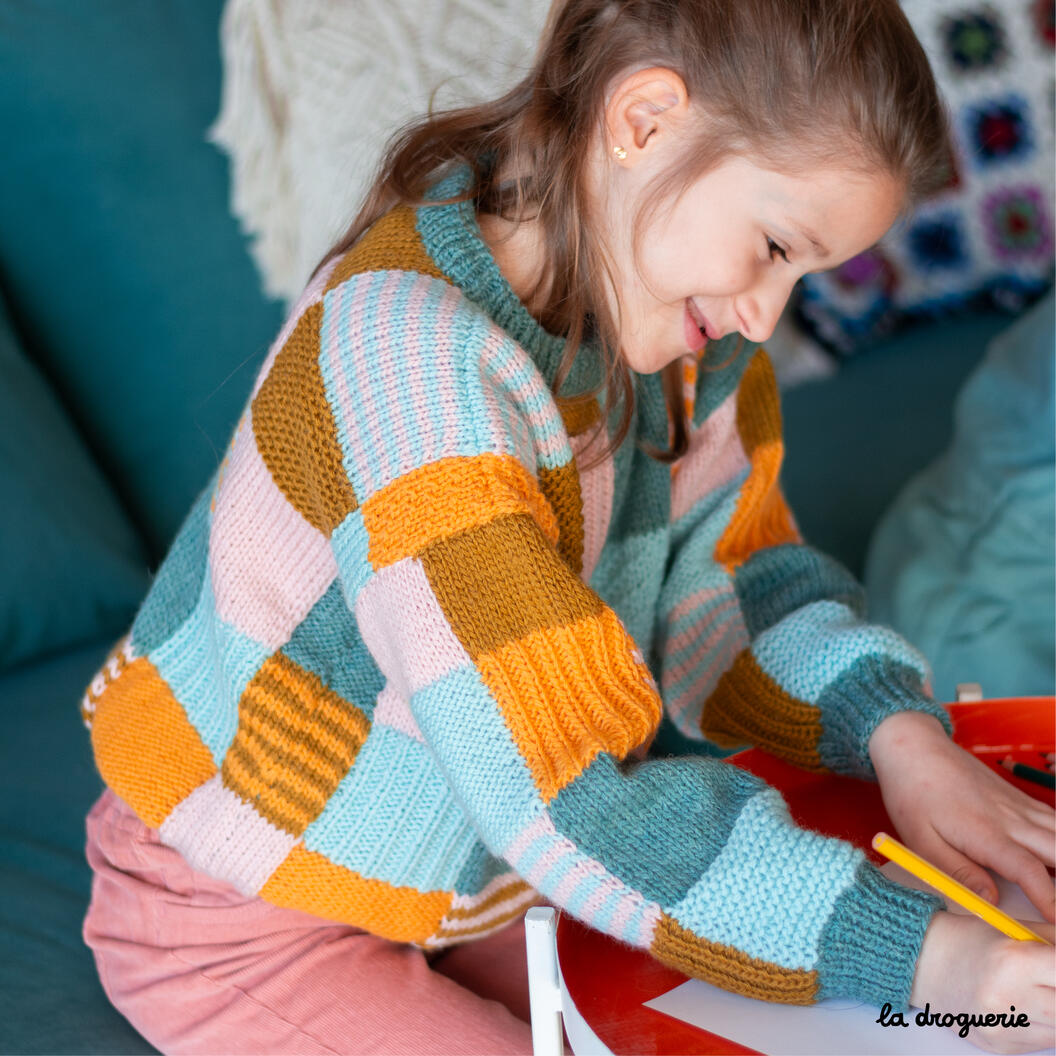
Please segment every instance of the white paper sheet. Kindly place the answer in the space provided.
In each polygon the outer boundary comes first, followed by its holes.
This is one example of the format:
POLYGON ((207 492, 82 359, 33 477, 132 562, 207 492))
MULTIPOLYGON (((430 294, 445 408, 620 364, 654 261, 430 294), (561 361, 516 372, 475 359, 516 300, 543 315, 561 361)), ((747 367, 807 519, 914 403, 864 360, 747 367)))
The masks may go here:
MULTIPOLYGON (((697 980, 691 980, 645 1004, 649 1007, 771 1056, 906 1056, 954 1056, 981 1052, 967 1039, 960 1039, 951 1029, 934 1026, 923 1027, 915 1025, 916 1008, 905 1015, 909 1027, 881 1027, 876 1021, 880 1012, 875 1006, 833 999, 811 1006, 791 1006, 764 1002, 736 995, 697 980)), ((1023 920, 1041 920, 1041 916, 1018 887, 996 877, 1001 897, 999 904, 1004 911, 1023 920)), ((927 889, 924 884, 890 861, 880 870, 891 878, 909 886, 927 889)), ((941 1012, 1002 1012, 1008 1009, 932 1009, 941 1012)), ((1045 1056, 1054 1056, 1056 1049, 1041 1050, 1045 1056)), ((949 906, 955 912, 967 912, 957 905, 949 906)))

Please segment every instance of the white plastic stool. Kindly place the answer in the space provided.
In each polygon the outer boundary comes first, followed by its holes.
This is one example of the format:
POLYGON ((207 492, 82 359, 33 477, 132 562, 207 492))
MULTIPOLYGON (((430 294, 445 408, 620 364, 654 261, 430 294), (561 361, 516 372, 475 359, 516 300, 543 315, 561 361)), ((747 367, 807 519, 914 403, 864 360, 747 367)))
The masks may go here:
POLYGON ((611 1051, 598 1037, 576 1007, 563 982, 557 952, 557 913, 551 906, 529 908, 525 917, 525 927, 533 1050, 535 1056, 563 1056, 565 1035, 575 1056, 612 1056, 611 1051))
POLYGON ((562 1012, 562 996, 556 946, 556 911, 551 907, 531 907, 525 915, 525 928, 530 1002, 531 1024, 534 1056, 563 1056, 564 1050, 562 1012))

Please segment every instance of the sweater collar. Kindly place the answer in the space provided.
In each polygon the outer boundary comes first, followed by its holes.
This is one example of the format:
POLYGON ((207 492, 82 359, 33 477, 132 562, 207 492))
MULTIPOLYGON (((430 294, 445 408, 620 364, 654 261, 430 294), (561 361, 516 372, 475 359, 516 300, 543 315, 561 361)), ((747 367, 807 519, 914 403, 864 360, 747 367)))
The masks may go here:
MULTIPOLYGON (((429 255, 449 279, 471 300, 478 305, 529 354, 548 384, 552 385, 567 343, 565 339, 547 332, 528 311, 512 289, 483 239, 471 200, 449 204, 429 205, 417 209, 417 229, 429 255)), ((434 185, 426 195, 428 200, 440 200, 464 193, 471 177, 469 166, 462 166, 434 185)), ((572 391, 590 380, 583 376, 584 360, 596 358, 578 355, 576 366, 562 391, 572 391)))

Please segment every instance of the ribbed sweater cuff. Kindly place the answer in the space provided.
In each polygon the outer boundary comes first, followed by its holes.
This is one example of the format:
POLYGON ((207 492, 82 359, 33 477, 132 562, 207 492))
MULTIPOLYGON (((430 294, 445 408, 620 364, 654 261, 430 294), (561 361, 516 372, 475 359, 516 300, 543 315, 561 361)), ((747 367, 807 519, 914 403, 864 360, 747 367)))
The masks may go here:
POLYGON ((904 1010, 908 1005, 918 957, 925 933, 933 915, 943 905, 938 897, 892 882, 867 861, 858 868, 855 885, 839 899, 821 938, 818 966, 819 986, 818 999, 837 997, 858 999, 879 1007, 889 1002, 895 1010, 904 1010))
POLYGON ((941 722, 948 735, 952 734, 952 724, 945 707, 924 695, 919 673, 914 669, 887 659, 870 657, 860 661, 848 675, 829 686, 817 702, 823 713, 824 732, 817 747, 823 764, 834 772, 874 780, 876 776, 868 752, 869 739, 879 724, 891 715, 905 711, 916 711, 932 715, 941 722))

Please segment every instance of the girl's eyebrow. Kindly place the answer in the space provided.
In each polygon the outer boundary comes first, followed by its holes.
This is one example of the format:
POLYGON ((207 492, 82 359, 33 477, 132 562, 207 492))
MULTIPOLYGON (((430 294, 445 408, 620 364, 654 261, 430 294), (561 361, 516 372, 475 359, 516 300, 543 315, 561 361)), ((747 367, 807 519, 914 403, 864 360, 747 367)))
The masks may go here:
POLYGON ((796 224, 790 224, 795 230, 809 241, 819 257, 823 259, 832 255, 829 249, 823 245, 815 234, 808 230, 796 224))

